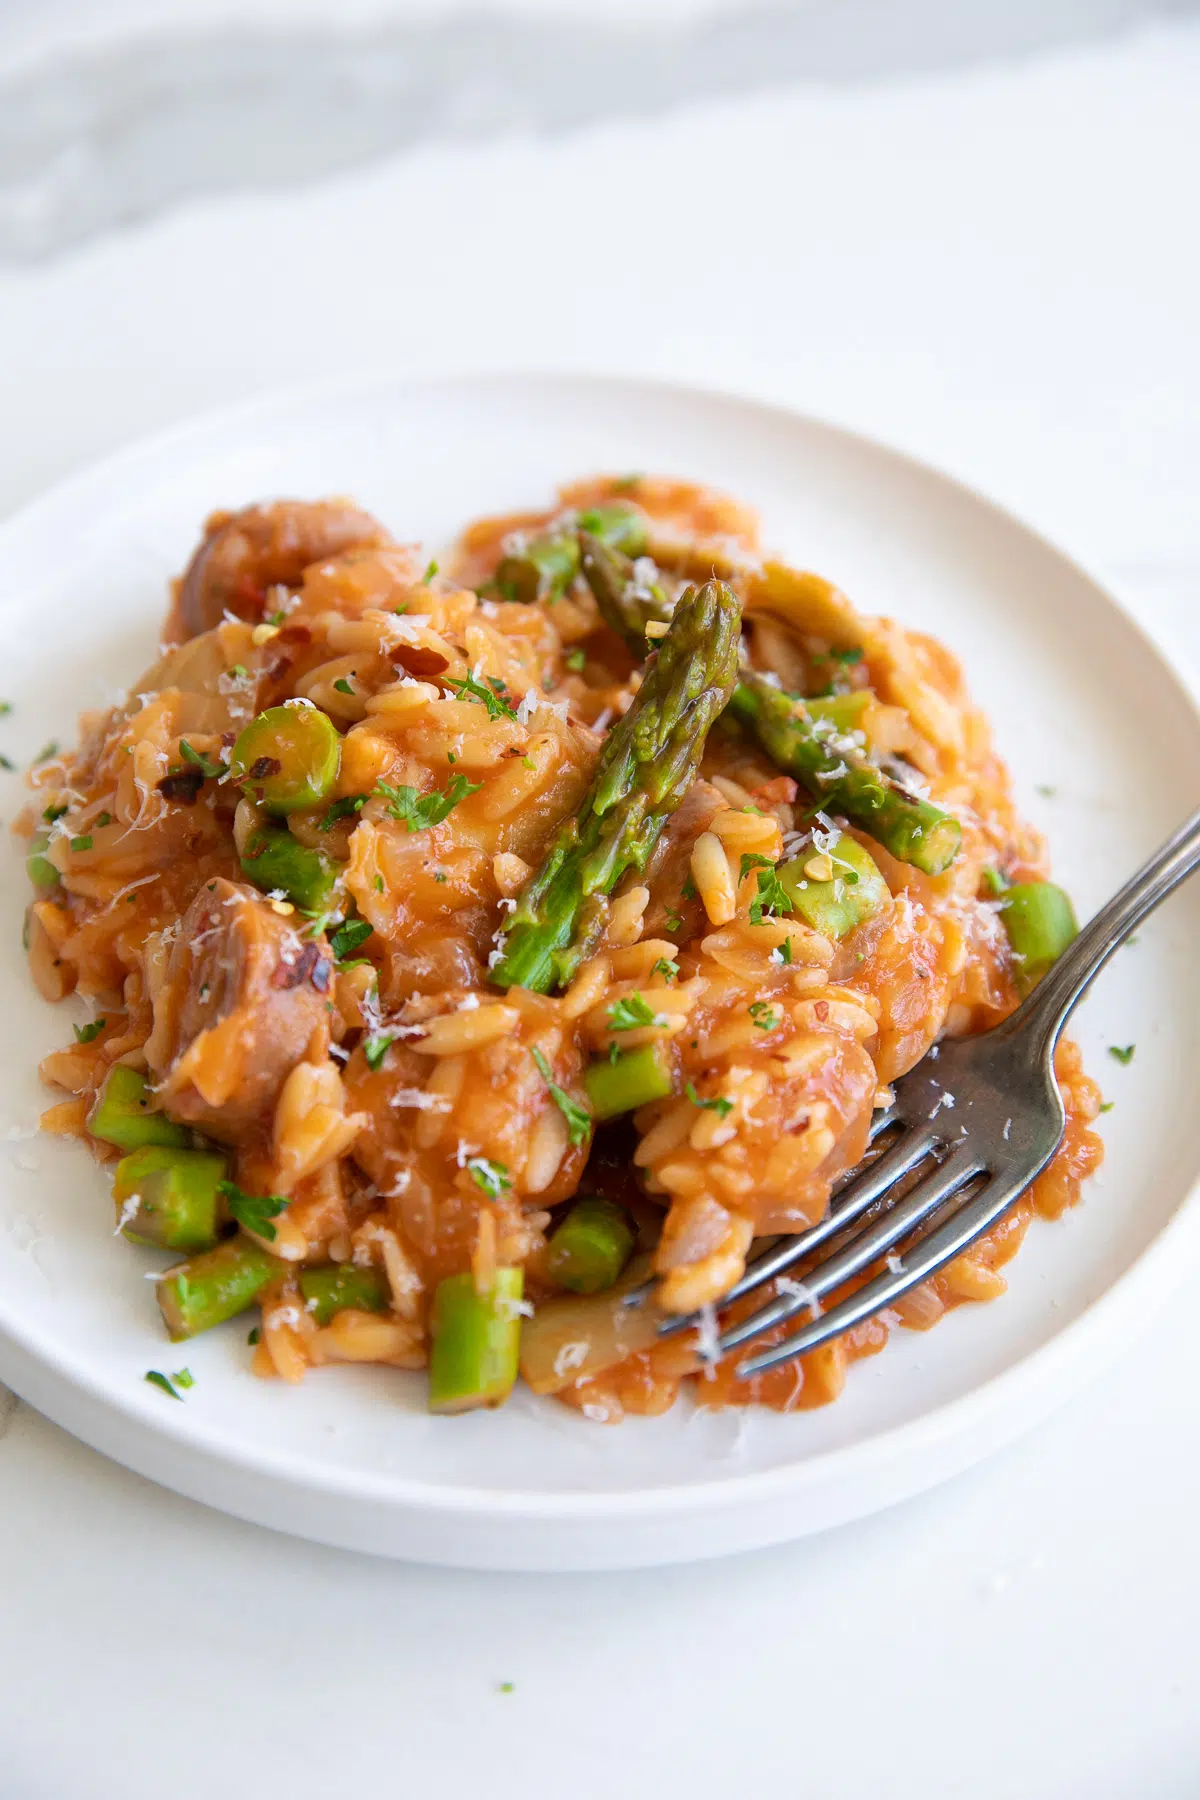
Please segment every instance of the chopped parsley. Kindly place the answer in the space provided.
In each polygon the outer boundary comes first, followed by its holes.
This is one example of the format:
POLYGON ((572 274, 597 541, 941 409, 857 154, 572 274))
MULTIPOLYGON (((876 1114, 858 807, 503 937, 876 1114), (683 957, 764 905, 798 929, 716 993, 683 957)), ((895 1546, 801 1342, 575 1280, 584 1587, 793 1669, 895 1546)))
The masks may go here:
POLYGON ((169 1378, 160 1371, 151 1369, 144 1374, 144 1380, 178 1401, 182 1398, 169 1378))
POLYGON ((246 1342, 248 1346, 253 1347, 258 1345, 261 1339, 261 1331, 259 1327, 254 1327, 248 1334, 246 1342))
POLYGON ((459 775, 453 778, 446 790, 423 796, 416 787, 402 785, 394 786, 381 780, 376 785, 375 792, 387 802, 387 808, 392 817, 404 823, 411 833, 441 823, 459 802, 480 789, 482 783, 471 783, 465 776, 459 775))
POLYGON ((750 1016, 756 1027, 766 1032, 774 1030, 780 1022, 780 1017, 769 1003, 764 1001, 760 1001, 751 1004, 748 1009, 750 1016))
POLYGON ((68 804, 60 804, 47 806, 43 812, 43 819, 49 823, 53 823, 66 814, 69 809, 68 804))
POLYGON ((724 1118, 732 1111, 734 1103, 729 1099, 719 1096, 703 1099, 698 1095, 693 1084, 689 1081, 685 1087, 685 1094, 692 1104, 699 1108, 716 1112, 720 1118, 724 1118))
POLYGON ((839 650, 832 650, 828 653, 831 660, 847 666, 853 665, 863 660, 864 652, 860 646, 839 650))
POLYGON ((549 1091, 551 1097, 566 1121, 570 1143, 577 1147, 587 1141, 591 1133, 592 1121, 590 1113, 553 1080, 549 1063, 543 1053, 538 1048, 532 1048, 531 1055, 549 1091))
POLYGON ((667 911, 664 916, 664 920, 665 928, 671 932, 675 932, 681 929, 682 923, 682 919, 681 915, 673 911, 667 911))
POLYGON ((495 720, 504 717, 514 719, 518 716, 512 705, 501 696, 506 684, 489 677, 489 685, 484 685, 471 673, 461 680, 447 679, 445 685, 457 693, 460 698, 473 701, 484 706, 490 719, 495 720))
POLYGON ((564 660, 567 668, 574 672, 580 672, 584 669, 587 660, 585 651, 578 648, 568 652, 564 660))
POLYGON ((248 1194, 232 1181, 222 1179, 218 1184, 218 1190, 224 1198, 231 1216, 248 1230, 271 1242, 276 1236, 276 1227, 270 1222, 288 1207, 289 1197, 276 1195, 259 1196, 248 1194))
POLYGON ((174 1372, 171 1379, 177 1388, 187 1390, 195 1385, 195 1378, 186 1366, 183 1370, 174 1372))
POLYGON ((1045 798, 1051 798, 1056 795, 1057 791, 1055 786, 1048 784, 1037 784, 1035 790, 1039 795, 1045 798))
POLYGON ((319 831, 329 832, 340 819, 355 815, 362 810, 370 796, 366 794, 343 796, 333 801, 319 823, 319 831))
POLYGON ((363 1045, 364 1057, 371 1072, 378 1072, 389 1047, 395 1040, 396 1033, 391 1032, 380 1032, 372 1035, 364 1040, 363 1045))
POLYGON ((102 811, 98 816, 94 822, 97 828, 102 828, 106 827, 112 823, 112 815, 106 811, 102 811))
POLYGON ((180 752, 185 762, 199 769, 205 778, 216 778, 225 772, 226 765, 214 761, 194 749, 186 739, 180 739, 180 752))
POLYGON ((749 917, 752 923, 761 923, 765 915, 787 914, 793 912, 793 902, 778 877, 773 862, 759 855, 747 854, 741 857, 739 872, 739 882, 745 879, 752 871, 757 870, 757 894, 750 907, 749 917))
POLYGON ((0 754, 0 766, 9 771, 15 772, 16 768, 16 764, 6 755, 0 754))
POLYGON ((7 716, 11 714, 13 709, 12 703, 7 701, 0 701, 0 716, 7 716))
POLYGON ((436 559, 431 559, 425 569, 422 579, 423 584, 427 586, 439 572, 439 565, 436 559))
POLYGON ((689 874, 681 889, 681 898, 685 900, 693 900, 697 898, 697 892, 694 881, 689 874))
POLYGON ((343 677, 334 681, 333 686, 335 690, 344 694, 352 696, 355 694, 355 690, 350 681, 343 677))
POLYGON ((382 876, 377 874, 374 879, 374 890, 382 894, 385 890, 385 884, 382 876))
POLYGON ((1006 891, 1009 884, 1002 871, 995 867, 991 866, 982 869, 981 880, 986 891, 993 897, 1001 895, 1006 891))
POLYGON ((346 920, 330 936, 329 942, 335 957, 339 962, 352 955, 373 933, 373 928, 367 921, 360 919, 346 920))
POLYGON ((57 740, 50 740, 33 759, 34 765, 46 762, 57 755, 60 747, 57 740))
POLYGON ((248 672, 244 664, 238 662, 230 669, 229 674, 238 681, 247 679, 248 672))
POLYGON ((90 1044, 99 1036, 106 1024, 106 1017, 100 1017, 83 1026, 73 1026, 74 1034, 78 1043, 82 1045, 90 1044))
POLYGON ((1099 1113, 1103 1114, 1107 1113, 1113 1109, 1115 1102, 1111 1101, 1106 1101, 1099 1106, 1099 1113))
POLYGON ((653 966, 652 973, 662 975, 665 980, 669 982, 676 978, 679 973, 679 963, 673 959, 659 958, 653 966))
POLYGON ((637 992, 615 1001, 608 1009, 607 1020, 609 1030, 615 1032, 656 1025, 658 1016, 642 994, 637 992))
POLYGON ((1134 1057, 1136 1045, 1132 1043, 1123 1047, 1113 1045, 1108 1047, 1108 1053, 1121 1064, 1128 1065, 1134 1057))
POLYGON ((511 1183, 506 1166, 481 1156, 472 1156, 467 1161, 466 1165, 476 1186, 490 1199, 498 1199, 505 1190, 511 1189, 511 1183))
POLYGON ((792 941, 789 935, 775 950, 772 954, 781 965, 788 966, 792 963, 792 941))
POLYGON ((73 837, 69 841, 69 846, 72 852, 83 852, 91 850, 93 846, 93 837, 89 834, 73 837))

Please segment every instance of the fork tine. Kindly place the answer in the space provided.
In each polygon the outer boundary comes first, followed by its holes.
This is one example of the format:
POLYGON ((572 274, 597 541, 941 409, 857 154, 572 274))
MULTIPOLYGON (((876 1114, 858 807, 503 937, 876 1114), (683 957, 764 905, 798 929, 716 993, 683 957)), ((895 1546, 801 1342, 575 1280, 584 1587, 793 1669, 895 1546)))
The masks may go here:
MULTIPOLYGON (((809 1232, 790 1242, 793 1252, 784 1263, 776 1251, 770 1259, 780 1265, 771 1271, 772 1276, 844 1229, 929 1156, 938 1140, 935 1132, 924 1125, 904 1135, 844 1191, 844 1202, 809 1232)), ((784 1323, 809 1302, 804 1296, 780 1296, 725 1333, 720 1340, 722 1353, 777 1323, 784 1323)), ((819 1265, 813 1276, 805 1279, 804 1288, 818 1298, 813 1281, 824 1265, 819 1265)), ((726 1298, 717 1304, 727 1305, 726 1298)))
POLYGON ((975 1241, 1021 1196, 1036 1172, 991 1179, 970 1200, 958 1207, 944 1224, 909 1248, 897 1261, 897 1266, 880 1272, 840 1304, 780 1344, 741 1365, 738 1374, 744 1376, 760 1373, 780 1362, 812 1349, 898 1300, 975 1241))
MULTIPOLYGON (((778 1275, 842 1230, 872 1204, 884 1190, 916 1166, 936 1140, 931 1132, 924 1147, 917 1147, 917 1138, 903 1138, 861 1174, 849 1170, 840 1188, 835 1187, 834 1197, 838 1202, 823 1219, 803 1233, 788 1235, 748 1266, 744 1275, 717 1303, 722 1308, 778 1275), (907 1159, 896 1154, 905 1145, 915 1146, 907 1159), (885 1168, 889 1158, 893 1159, 881 1178, 876 1173, 885 1168)), ((695 1312, 666 1319, 658 1326, 658 1336, 667 1337, 699 1326, 701 1316, 695 1312)), ((872 1144, 888 1127, 900 1123, 894 1111, 889 1111, 873 1120, 867 1143, 872 1144)), ((653 1290, 654 1281, 644 1284, 638 1297, 653 1290)))
MULTIPOLYGON (((852 1239, 844 1248, 811 1271, 804 1283, 804 1292, 771 1303, 722 1336, 718 1345, 721 1355, 773 1325, 785 1323, 865 1267, 873 1263, 984 1169, 978 1158, 966 1145, 958 1147, 950 1156, 867 1229, 852 1239)), ((815 1326, 843 1312, 841 1305, 787 1340, 787 1357, 798 1353, 794 1347, 801 1337, 807 1341, 815 1326)), ((785 1358, 772 1349, 742 1366, 748 1373, 757 1373, 785 1358)), ((838 1327, 823 1333, 819 1341, 836 1333, 838 1327)))

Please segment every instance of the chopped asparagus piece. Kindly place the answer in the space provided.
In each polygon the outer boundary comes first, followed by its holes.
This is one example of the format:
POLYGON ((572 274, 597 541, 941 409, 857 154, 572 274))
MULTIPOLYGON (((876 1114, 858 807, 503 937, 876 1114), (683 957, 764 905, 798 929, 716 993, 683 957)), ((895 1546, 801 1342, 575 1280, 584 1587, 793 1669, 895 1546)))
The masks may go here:
POLYGON ((795 914, 824 936, 839 940, 870 918, 891 897, 887 884, 870 854, 854 839, 844 832, 827 854, 834 870, 833 879, 814 879, 806 874, 807 865, 819 854, 813 848, 805 849, 777 870, 779 881, 791 900, 795 914))
POLYGON ((158 1303, 173 1342, 196 1335, 248 1309, 272 1280, 285 1271, 286 1265, 251 1240, 240 1235, 171 1269, 157 1284, 158 1303))
MULTIPOLYGON (((573 522, 536 536, 501 560, 496 571, 496 586, 504 597, 523 602, 550 601, 560 598, 581 570, 580 535, 573 522)), ((577 524, 599 542, 613 544, 637 556, 645 549, 646 529, 644 517, 632 508, 608 504, 583 513, 577 524)))
POLYGON ((524 891, 502 937, 492 979, 502 987, 521 986, 541 992, 568 981, 599 938, 607 917, 609 896, 628 869, 643 870, 667 820, 694 781, 710 727, 725 706, 735 680, 740 607, 732 591, 718 582, 684 591, 656 658, 649 659, 642 685, 629 710, 606 738, 593 783, 578 815, 560 828, 542 865, 524 891))
MULTIPOLYGON (((909 795, 857 750, 842 751, 830 744, 820 721, 831 718, 839 734, 845 729, 836 710, 814 711, 839 706, 848 716, 852 701, 861 713, 870 695, 834 696, 802 705, 755 671, 743 667, 728 708, 780 768, 803 784, 832 813, 841 813, 873 837, 896 858, 930 874, 941 874, 953 860, 962 841, 959 822, 928 802, 909 795)), ((630 559, 584 540, 583 570, 603 618, 639 655, 644 652, 646 623, 669 617, 668 605, 637 580, 630 559)), ((816 582, 818 578, 797 576, 795 580, 816 582)))
POLYGON ((999 910, 1017 963, 1018 986, 1026 992, 1041 979, 1079 932, 1072 902, 1064 890, 1051 882, 1027 882, 1013 885, 1003 893, 999 910))
POLYGON ((31 838, 26 859, 26 869, 33 886, 48 891, 61 883, 61 873, 45 853, 49 846, 50 837, 48 832, 38 832, 31 838))
POLYGON ((614 1062, 607 1058, 594 1060, 585 1071, 584 1084, 596 1118, 600 1120, 609 1119, 670 1095, 673 1090, 673 1075, 670 1054, 665 1043, 656 1042, 619 1054, 614 1062))
POLYGON ((278 705, 259 714, 238 736, 230 756, 230 774, 266 812, 278 816, 315 806, 328 795, 336 780, 340 765, 341 743, 339 733, 329 717, 315 706, 278 705))
POLYGON ((579 1294, 590 1294, 610 1289, 618 1279, 634 1248, 635 1232, 628 1214, 616 1203, 601 1196, 588 1195, 577 1200, 562 1223, 551 1236, 545 1265, 547 1274, 557 1285, 579 1294))
POLYGON ((185 1148, 195 1142, 191 1131, 156 1109, 146 1076, 124 1064, 115 1064, 103 1084, 87 1120, 87 1128, 91 1135, 128 1153, 152 1146, 185 1148))
POLYGON ((189 1254, 215 1247, 220 1233, 219 1184, 225 1174, 226 1160, 221 1154, 180 1148, 148 1147, 127 1154, 115 1167, 113 1193, 120 1230, 129 1241, 189 1254))
POLYGON ((481 1295, 470 1272, 442 1279, 435 1291, 432 1310, 429 1373, 429 1406, 433 1413, 453 1414, 483 1406, 498 1406, 508 1397, 517 1375, 521 1320, 519 1308, 523 1292, 523 1270, 518 1267, 497 1268, 492 1286, 481 1295))
POLYGON ((328 910, 338 875, 338 865, 322 853, 302 845, 285 826, 263 826, 251 835, 241 859, 241 871, 253 884, 266 893, 281 891, 303 911, 318 914, 328 910))
POLYGON ((347 1308, 375 1312, 385 1311, 389 1303, 389 1289, 385 1278, 377 1269, 346 1264, 302 1270, 299 1279, 301 1293, 318 1326, 325 1327, 337 1313, 347 1308))

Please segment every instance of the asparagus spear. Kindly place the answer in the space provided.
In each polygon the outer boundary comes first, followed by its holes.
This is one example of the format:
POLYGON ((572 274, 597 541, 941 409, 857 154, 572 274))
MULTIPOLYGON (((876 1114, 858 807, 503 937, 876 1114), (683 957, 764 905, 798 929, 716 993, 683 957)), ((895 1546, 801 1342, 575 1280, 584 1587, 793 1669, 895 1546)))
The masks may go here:
POLYGON ((1016 959, 1018 987, 1025 993, 1039 981, 1079 933, 1072 901, 1063 889, 1050 882, 1027 882, 1008 887, 1001 900, 1000 915, 1016 959))
POLYGON ((694 781, 709 729, 727 703, 736 679, 740 605, 732 590, 719 582, 683 592, 657 655, 648 659, 643 683, 631 707, 607 738, 592 787, 578 815, 561 827, 544 862, 523 893, 501 940, 491 978, 501 987, 522 986, 542 993, 568 980, 602 933, 611 893, 627 870, 644 868, 665 823, 694 781))
POLYGON ((619 505, 605 505, 584 512, 577 521, 570 517, 553 530, 535 537, 500 560, 495 577, 497 589, 504 597, 527 603, 560 598, 581 570, 581 530, 601 541, 640 556, 646 546, 646 520, 636 509, 619 505))
MULTIPOLYGON (((828 732, 790 696, 754 671, 743 667, 729 708, 779 767, 802 783, 830 813, 838 813, 857 824, 898 859, 932 875, 941 874, 955 858, 962 839, 959 822, 929 802, 914 798, 854 749, 834 749, 828 732)), ((644 648, 646 623, 669 616, 666 603, 636 581, 631 561, 609 547, 585 537, 581 566, 603 617, 639 654, 644 648)))

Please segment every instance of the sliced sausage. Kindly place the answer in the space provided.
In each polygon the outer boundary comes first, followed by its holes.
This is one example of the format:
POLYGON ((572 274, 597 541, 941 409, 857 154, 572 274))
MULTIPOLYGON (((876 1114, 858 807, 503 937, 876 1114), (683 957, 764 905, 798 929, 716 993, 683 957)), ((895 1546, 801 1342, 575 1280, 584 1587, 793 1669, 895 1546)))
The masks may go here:
POLYGON ((278 915, 255 890, 222 878, 203 885, 180 923, 166 959, 165 972, 153 996, 154 1028, 146 1053, 161 1082, 161 1099, 171 1115, 227 1142, 239 1142, 258 1120, 269 1124, 281 1087, 292 1068, 314 1049, 322 1053, 328 1047, 328 993, 332 972, 331 954, 323 938, 304 937, 286 916, 278 915))
POLYGON ((207 522, 205 534, 178 585, 175 610, 182 637, 193 637, 216 626, 227 613, 252 622, 261 622, 272 586, 298 587, 307 566, 359 546, 377 548, 392 542, 386 530, 370 515, 344 500, 308 502, 284 501, 252 505, 236 513, 214 513, 207 522))

